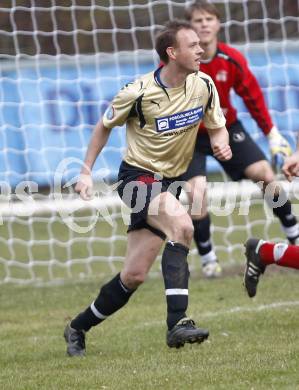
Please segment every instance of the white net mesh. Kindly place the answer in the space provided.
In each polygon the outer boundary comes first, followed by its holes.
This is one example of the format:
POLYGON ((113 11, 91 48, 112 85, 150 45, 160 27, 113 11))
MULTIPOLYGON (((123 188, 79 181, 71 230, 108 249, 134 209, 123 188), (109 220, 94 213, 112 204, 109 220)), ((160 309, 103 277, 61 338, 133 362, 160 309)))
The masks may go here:
MULTIPOLYGON (((2 0, 0 6, 1 17, 0 44, 1 77, 0 82, 0 148, 0 211, 0 282, 51 282, 112 272, 119 268, 125 252, 126 237, 120 202, 113 194, 105 194, 105 201, 99 200, 91 207, 78 202, 68 181, 77 175, 93 127, 113 96, 123 85, 137 76, 153 69, 158 62, 153 50, 154 33, 162 23, 175 17, 182 17, 187 2, 164 0, 151 1, 55 0, 46 2, 41 0, 2 0), (66 184, 62 198, 54 195, 61 186, 66 184)), ((274 121, 294 147, 296 132, 299 128, 298 110, 299 92, 298 10, 298 0, 222 1, 213 2, 219 6, 223 23, 220 38, 244 52, 263 89, 274 121)), ((265 210, 255 188, 249 187, 255 199, 251 199, 249 215, 239 215, 240 203, 229 216, 216 216, 211 207, 215 248, 222 263, 233 264, 240 262, 243 242, 249 236, 255 234, 276 239, 283 237, 277 222, 265 210)), ((110 191, 107 185, 115 181, 125 144, 124 128, 116 128, 95 167, 95 179, 101 183, 100 195, 110 191), (103 188, 103 177, 107 182, 103 188)), ((268 154, 266 141, 240 100, 233 96, 243 124, 268 154)), ((211 159, 209 164, 212 181, 218 173, 217 166, 211 159)), ((194 267, 200 267, 193 250, 190 261, 194 267)), ((210 199, 217 199, 217 190, 211 190, 210 199)))

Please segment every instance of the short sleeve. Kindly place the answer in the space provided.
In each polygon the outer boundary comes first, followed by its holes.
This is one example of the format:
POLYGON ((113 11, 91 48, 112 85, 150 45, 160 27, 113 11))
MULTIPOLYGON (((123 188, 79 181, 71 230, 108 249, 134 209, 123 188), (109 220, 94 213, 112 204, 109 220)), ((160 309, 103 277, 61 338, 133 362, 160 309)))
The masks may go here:
POLYGON ((106 110, 103 116, 103 122, 104 126, 108 128, 112 128, 116 126, 122 126, 126 121, 135 102, 138 96, 136 92, 136 87, 135 83, 129 83, 119 91, 119 92, 114 98, 109 106, 106 110))
POLYGON ((203 120, 204 126, 209 129, 215 129, 220 128, 225 126, 226 122, 223 112, 220 106, 219 97, 217 90, 213 81, 209 77, 209 86, 208 84, 209 92, 209 99, 206 107, 205 114, 203 120))

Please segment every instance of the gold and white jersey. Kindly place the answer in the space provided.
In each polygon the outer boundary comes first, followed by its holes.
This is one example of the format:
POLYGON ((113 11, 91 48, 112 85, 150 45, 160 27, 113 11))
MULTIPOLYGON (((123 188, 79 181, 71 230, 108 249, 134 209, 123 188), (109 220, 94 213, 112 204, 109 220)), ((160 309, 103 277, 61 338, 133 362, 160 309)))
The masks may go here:
POLYGON ((213 129, 225 126, 225 119, 220 107, 218 94, 212 79, 207 75, 201 72, 192 73, 187 77, 184 85, 176 88, 165 88, 159 78, 160 68, 154 72, 150 72, 132 83, 127 84, 115 97, 103 117, 104 127, 111 128, 126 123, 127 149, 124 159, 128 164, 159 174, 165 177, 176 177, 184 173, 187 169, 193 154, 199 124, 202 120, 206 128, 213 129))

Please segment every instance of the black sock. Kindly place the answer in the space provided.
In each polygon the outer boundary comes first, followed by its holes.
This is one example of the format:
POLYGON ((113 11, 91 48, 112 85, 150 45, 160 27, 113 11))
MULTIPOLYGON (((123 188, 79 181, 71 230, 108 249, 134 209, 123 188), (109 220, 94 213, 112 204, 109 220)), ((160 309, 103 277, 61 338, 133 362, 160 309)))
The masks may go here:
POLYGON ((197 220, 193 220, 194 232, 194 240, 201 258, 202 264, 206 264, 208 262, 212 261, 216 261, 217 259, 216 255, 212 247, 212 243, 210 239, 211 237, 210 233, 210 229, 211 221, 208 213, 204 218, 197 220))
POLYGON ((169 241, 166 245, 162 257, 162 270, 166 292, 167 308, 167 323, 168 329, 171 329, 178 321, 186 316, 186 312, 188 305, 188 292, 189 270, 187 261, 187 257, 189 250, 188 248, 181 244, 169 241))
POLYGON ((210 223, 211 225, 209 213, 204 218, 197 220, 192 220, 194 228, 194 240, 200 255, 205 255, 211 251, 212 247, 210 239, 210 223))
POLYGON ((136 290, 130 290, 124 286, 120 278, 120 274, 117 274, 115 277, 102 287, 98 296, 95 300, 86 310, 75 317, 71 322, 70 326, 75 329, 88 331, 91 327, 97 325, 109 316, 124 306, 128 301, 131 296, 136 290))
POLYGON ((287 198, 286 194, 282 189, 279 195, 274 195, 273 200, 267 200, 270 204, 273 208, 273 214, 278 217, 285 232, 287 236, 287 238, 291 240, 297 238, 299 235, 299 230, 297 225, 297 221, 296 217, 292 213, 292 207, 290 202, 287 198), (283 204, 278 207, 273 207, 277 203, 278 199, 283 204))

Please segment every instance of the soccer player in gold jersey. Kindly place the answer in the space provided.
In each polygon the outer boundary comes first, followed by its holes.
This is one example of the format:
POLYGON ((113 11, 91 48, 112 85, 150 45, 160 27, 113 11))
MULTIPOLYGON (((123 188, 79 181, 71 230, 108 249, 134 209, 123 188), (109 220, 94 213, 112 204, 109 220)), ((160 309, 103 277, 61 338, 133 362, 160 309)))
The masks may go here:
POLYGON ((128 229, 127 250, 122 271, 102 287, 97 297, 86 310, 79 314, 66 326, 64 334, 67 345, 67 353, 71 356, 80 356, 85 354, 85 333, 93 326, 97 325, 125 305, 131 296, 145 279, 166 238, 167 242, 162 255, 162 272, 164 280, 167 306, 167 346, 179 348, 186 343, 203 342, 210 333, 205 329, 196 327, 194 321, 187 317, 189 273, 187 259, 189 248, 193 235, 193 225, 190 217, 178 199, 181 188, 180 177, 185 172, 192 157, 199 124, 202 120, 208 130, 214 154, 219 160, 227 160, 232 157, 224 117, 220 108, 218 95, 213 82, 210 77, 198 71, 199 62, 203 51, 197 34, 189 23, 176 20, 168 23, 156 37, 155 48, 165 65, 127 85, 116 95, 106 112, 93 131, 76 189, 83 199, 89 199, 92 189, 91 170, 97 157, 105 145, 113 127, 126 124, 127 143, 128 147, 119 171, 119 195, 132 209, 130 225, 128 229))

